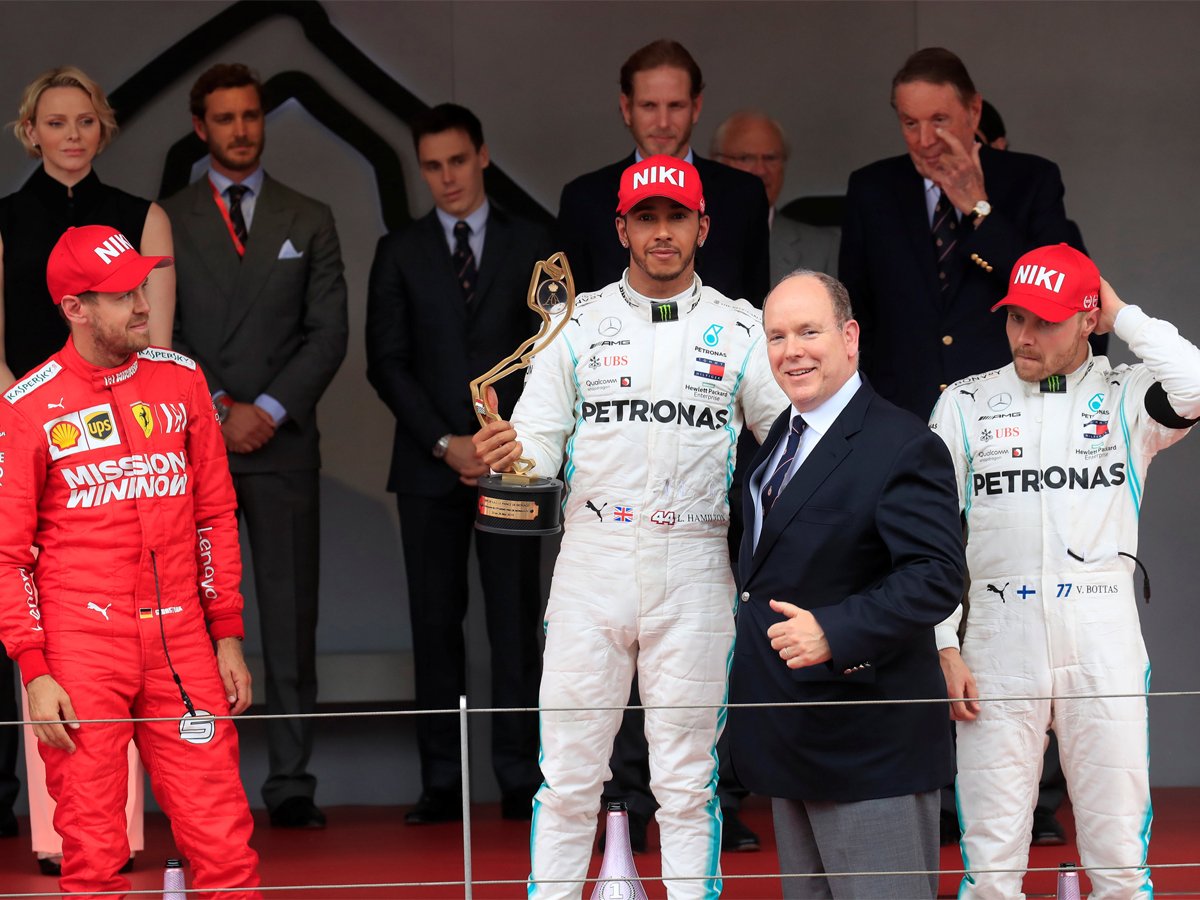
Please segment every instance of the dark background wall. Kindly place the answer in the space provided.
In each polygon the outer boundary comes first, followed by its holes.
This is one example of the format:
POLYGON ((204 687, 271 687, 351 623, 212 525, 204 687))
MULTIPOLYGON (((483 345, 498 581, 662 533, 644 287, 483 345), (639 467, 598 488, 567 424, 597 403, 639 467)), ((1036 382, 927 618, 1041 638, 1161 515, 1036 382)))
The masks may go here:
MULTIPOLYGON (((713 127, 743 105, 765 108, 781 120, 794 150, 783 197, 842 192, 851 169, 903 149, 888 101, 889 79, 909 52, 941 43, 962 55, 982 93, 1001 109, 1015 148, 1048 156, 1062 166, 1068 207, 1105 275, 1122 295, 1199 339, 1197 233, 1200 70, 1194 63, 1194 36, 1200 32, 1200 6, 1194 3, 878 2, 362 2, 343 0, 322 5, 278 4, 257 25, 215 36, 208 48, 181 47, 161 61, 152 91, 96 166, 103 180, 150 197, 160 190, 167 151, 190 130, 186 93, 198 72, 217 61, 244 61, 268 78, 289 71, 306 73, 337 103, 366 123, 402 163, 402 182, 383 185, 415 217, 430 207, 401 115, 405 103, 453 100, 473 108, 483 121, 493 161, 527 197, 553 214, 563 182, 621 156, 631 149, 617 110, 617 69, 632 49, 659 35, 680 39, 700 61, 708 86, 694 145, 706 154, 713 127), (364 60, 391 87, 363 88, 364 60), (309 32, 287 11, 308 15, 309 32)), ((321 651, 330 673, 324 700, 365 692, 383 697, 406 694, 407 606, 393 502, 384 491, 392 419, 366 383, 363 341, 366 281, 376 239, 386 230, 376 171, 361 152, 292 100, 270 114, 265 165, 280 180, 332 204, 337 218, 349 282, 352 337, 347 360, 319 410, 325 445, 321 651)), ((14 119, 21 88, 42 70, 59 63, 77 63, 112 91, 231 5, 219 2, 9 2, 0 3, 0 119, 14 119)), ((1158 691, 1200 688, 1194 647, 1200 619, 1189 561, 1196 542, 1188 515, 1196 500, 1196 437, 1156 461, 1144 508, 1140 556, 1151 570, 1155 601, 1140 609, 1158 691)), ((318 800, 329 803, 396 803, 414 800, 418 789, 412 732, 405 722, 323 723, 313 769, 323 780, 318 800)), ((1200 738, 1200 702, 1185 698, 1152 701, 1153 781, 1160 785, 1200 784, 1194 747, 1200 738)), ((477 609, 471 618, 471 703, 487 705, 487 647, 477 609)), ((33 167, 15 140, 0 139, 0 193, 16 189, 33 167)), ((260 782, 266 756, 258 726, 246 725, 243 763, 249 785, 260 782)), ((484 748, 488 729, 482 721, 474 734, 475 789, 484 797, 496 793, 484 748)))

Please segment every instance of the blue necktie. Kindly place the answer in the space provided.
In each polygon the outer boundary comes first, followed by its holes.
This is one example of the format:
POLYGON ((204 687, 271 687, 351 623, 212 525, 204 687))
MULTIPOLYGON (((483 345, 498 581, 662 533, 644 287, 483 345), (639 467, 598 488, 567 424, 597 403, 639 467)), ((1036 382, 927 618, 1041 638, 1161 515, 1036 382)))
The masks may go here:
POLYGON ((798 451, 800 439, 805 429, 806 424, 800 415, 794 415, 792 420, 784 453, 771 476, 763 485, 760 495, 762 518, 766 518, 784 487, 791 464, 798 451))

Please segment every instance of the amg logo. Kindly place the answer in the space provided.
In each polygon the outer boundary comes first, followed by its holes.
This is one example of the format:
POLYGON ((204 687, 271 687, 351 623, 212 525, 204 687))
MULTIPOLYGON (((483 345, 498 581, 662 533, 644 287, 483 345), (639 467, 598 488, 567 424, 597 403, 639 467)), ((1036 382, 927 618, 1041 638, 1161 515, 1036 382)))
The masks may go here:
POLYGON ((1013 284, 1031 284, 1036 287, 1043 287, 1047 290, 1055 293, 1059 293, 1066 274, 1041 266, 1031 265, 1019 266, 1013 278, 1013 284))
POLYGON ((994 471, 986 473, 976 473, 973 477, 973 492, 976 497, 981 494, 994 495, 1019 492, 1023 493, 1062 489, 1091 489, 1119 486, 1125 482, 1125 464, 1121 462, 1109 465, 1106 471, 1104 466, 1072 468, 1053 466, 1044 470, 1033 469, 994 471))
POLYGON ((582 404, 583 420, 603 423, 628 421, 633 422, 647 422, 654 421, 665 424, 676 423, 693 427, 717 430, 726 426, 729 419, 729 409, 715 409, 705 406, 697 406, 669 400, 649 401, 638 399, 619 399, 610 401, 586 402, 582 404))
POLYGON ((681 187, 685 187, 685 173, 676 167, 661 166, 652 166, 640 172, 635 172, 633 176, 633 186, 635 190, 649 184, 669 184, 681 187))

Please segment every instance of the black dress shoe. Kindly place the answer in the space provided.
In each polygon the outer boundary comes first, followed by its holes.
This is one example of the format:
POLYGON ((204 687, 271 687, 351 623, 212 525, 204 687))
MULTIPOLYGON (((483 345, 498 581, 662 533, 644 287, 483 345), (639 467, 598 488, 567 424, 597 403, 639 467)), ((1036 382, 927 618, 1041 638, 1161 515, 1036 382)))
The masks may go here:
POLYGON ((941 846, 948 846, 958 844, 961 838, 961 834, 958 819, 956 814, 942 809, 940 816, 939 824, 940 840, 941 846))
POLYGON ((300 829, 322 829, 326 827, 326 816, 309 797, 295 796, 285 800, 270 812, 270 822, 273 827, 300 829))
POLYGON ((1034 846, 1060 846, 1066 843, 1065 831, 1052 812, 1035 808, 1033 821, 1031 841, 1034 846))
POLYGON ((405 823, 411 825, 419 825, 462 821, 462 798, 448 795, 436 795, 423 793, 414 808, 405 814, 405 823))
POLYGON ((18 822, 14 812, 10 809, 5 813, 0 815, 0 838, 9 838, 18 836, 19 832, 18 822))
POLYGON ((722 832, 721 848, 723 852, 751 852, 760 850, 760 838, 741 819, 736 811, 729 809, 723 809, 722 813, 724 822, 722 832))
POLYGON ((51 877, 61 877, 61 856, 54 858, 38 858, 37 862, 40 874, 51 877))
MULTIPOLYGON (((627 814, 630 848, 634 854, 643 854, 647 852, 647 831, 649 818, 630 810, 627 814)), ((599 836, 598 849, 603 854, 605 847, 606 831, 599 836)))
POLYGON ((126 874, 132 871, 134 867, 134 856, 131 855, 127 861, 118 871, 119 874, 126 874))

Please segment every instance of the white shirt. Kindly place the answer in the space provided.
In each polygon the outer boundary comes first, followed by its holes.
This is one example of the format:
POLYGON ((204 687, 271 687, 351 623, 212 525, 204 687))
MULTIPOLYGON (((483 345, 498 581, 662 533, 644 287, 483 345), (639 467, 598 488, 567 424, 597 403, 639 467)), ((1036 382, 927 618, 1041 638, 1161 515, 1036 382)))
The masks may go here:
MULTIPOLYGON (((813 450, 862 385, 862 379, 856 370, 836 393, 811 411, 802 413, 793 406, 789 410, 790 418, 801 414, 806 426, 801 436, 798 449, 790 464, 781 489, 781 493, 802 463, 813 450)), ((752 474, 747 487, 752 491, 755 512, 754 521, 754 546, 757 546, 762 523, 761 492, 763 481, 770 478, 786 450, 787 441, 785 436, 779 442, 767 461, 752 474)))

